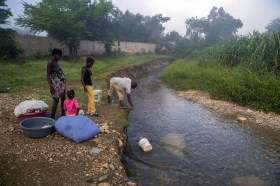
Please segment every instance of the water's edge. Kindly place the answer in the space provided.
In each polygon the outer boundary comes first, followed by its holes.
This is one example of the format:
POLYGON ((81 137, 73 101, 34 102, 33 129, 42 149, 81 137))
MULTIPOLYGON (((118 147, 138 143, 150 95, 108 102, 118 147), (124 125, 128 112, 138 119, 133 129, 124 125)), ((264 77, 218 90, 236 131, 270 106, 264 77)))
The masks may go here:
MULTIPOLYGON (((142 75, 150 71, 170 65, 174 60, 173 58, 160 58, 162 59, 158 59, 151 61, 149 61, 145 63, 140 65, 136 65, 132 67, 123 69, 112 73, 106 79, 107 86, 109 86, 109 81, 111 77, 128 77, 132 79, 133 80, 142 75)), ((127 141, 128 143, 127 134, 127 128, 124 128, 123 131, 124 140, 122 141, 123 145, 121 146, 120 153, 121 153, 120 156, 123 156, 123 150, 126 149, 127 141)), ((128 117, 129 111, 126 116, 128 120, 128 117)))
MULTIPOLYGON (((155 71, 157 74, 162 70, 158 70, 160 67, 164 68, 170 63, 166 63, 165 59, 162 63, 162 61, 158 61, 153 64, 153 62, 149 62, 149 67, 145 66, 145 63, 144 66, 138 66, 135 68, 129 68, 118 72, 119 74, 114 73, 113 76, 126 76, 131 77, 137 79, 137 82, 139 79, 139 83, 145 85, 146 83, 141 82, 142 75, 145 75, 145 77, 150 70, 153 75, 154 71, 154 69, 157 71, 155 71), (139 78, 140 76, 140 80, 139 78)), ((132 153, 129 155, 128 155, 132 149, 129 150, 130 147, 137 151, 139 154, 138 150, 140 150, 135 148, 134 147, 135 142, 138 142, 139 135, 135 137, 130 135, 138 132, 136 131, 142 131, 142 129, 137 128, 136 130, 134 129, 134 132, 132 132, 134 127, 137 126, 139 127, 141 125, 137 125, 137 121, 135 126, 132 119, 130 126, 131 124, 130 128, 126 128, 124 131, 125 135, 124 142, 125 140, 125 146, 122 148, 126 151, 122 152, 121 151, 121 156, 125 158, 126 157, 132 158, 130 159, 133 161, 138 161, 138 163, 148 166, 156 168, 154 164, 150 164, 149 161, 143 161, 139 162, 139 160, 143 160, 140 158, 140 159, 135 156, 134 157, 134 153, 132 153), (131 145, 131 141, 133 141, 132 143, 131 145)), ((135 92, 135 96, 138 95, 137 97, 137 99, 139 95, 141 102, 140 102, 136 100, 137 105, 140 104, 139 106, 141 105, 142 101, 145 101, 147 97, 143 97, 142 95, 148 95, 146 94, 152 93, 155 91, 155 87, 153 86, 149 88, 148 87, 147 91, 140 90, 135 92), (139 91, 140 91, 140 95, 139 92, 139 91)), ((138 113, 139 113, 141 117, 141 113, 143 113, 144 117, 146 112, 143 112, 141 110, 137 110, 138 107, 136 108, 137 112, 137 113, 131 112, 133 113, 127 115, 128 118, 130 118, 129 120, 133 118, 132 116, 137 116, 136 118, 138 118, 138 113)), ((131 178, 135 179, 134 175, 132 175, 129 171, 129 167, 126 171, 126 175, 131 178)), ((123 161, 123 159, 122 158, 121 162, 125 167, 127 167, 125 166, 131 167, 128 162, 129 161, 123 161)), ((172 165, 172 169, 174 169, 176 174, 176 172, 179 174, 184 170, 185 172, 185 169, 178 169, 177 167, 176 171, 173 166, 172 165)), ((148 96, 153 100, 157 100, 157 99, 158 95, 165 95, 166 92, 162 94, 156 94, 157 97, 155 97, 151 96, 154 95, 148 96)), ((156 147, 157 146, 159 145, 153 141, 152 136, 149 136, 149 140, 150 138, 156 147)), ((130 167, 130 169, 132 172, 138 168, 132 166, 132 170, 130 167)), ((147 177, 142 177, 142 179, 139 179, 138 177, 138 181, 141 180, 142 180, 147 177)), ((137 171, 133 173, 136 174, 141 174, 140 172, 138 173, 137 171)), ((279 181, 279 178, 275 178, 276 180, 276 182, 275 183, 279 181)), ((151 102, 148 101, 146 104, 150 105, 151 102)), ((171 91, 175 96, 175 93, 172 89, 171 91)), ((242 133, 243 130, 247 130, 246 129, 242 129, 242 131, 237 130, 242 133)), ((155 120, 151 121, 153 122, 147 122, 150 123, 154 123, 155 120)), ((170 108, 170 104, 169 106, 163 108, 170 108)), ((177 98, 175 99, 176 98, 172 99, 170 100, 177 100, 177 98)), ((173 96, 168 96, 168 98, 171 98, 173 96)), ((158 148, 156 152, 160 152, 158 148)), ((159 105, 156 104, 158 109, 159 107, 159 105)), ((142 182, 146 184, 149 182, 142 182)), ((148 132, 148 131, 143 130, 145 131, 144 133, 146 134, 145 132, 148 132)), ((160 80, 156 80, 157 83, 160 80)), ((162 102, 158 100, 159 101, 155 103, 162 102)), ((143 118, 141 119, 142 123, 144 120, 142 120, 143 118)), ((153 77, 154 77, 154 75, 150 76, 153 77)), ((145 111, 146 107, 146 105, 144 110, 145 111)), ((163 167, 160 167, 161 170, 163 167)), ((232 177, 232 175, 228 176, 231 177, 232 177)), ((250 134, 249 137, 247 138, 250 138, 250 134)), ((169 167, 164 167, 166 168, 168 168, 169 167)), ((144 121, 143 125, 145 123, 144 121)), ((151 129, 150 126, 149 129, 151 129)), ((253 177, 254 179, 256 178, 254 177, 253 177)), ((138 183, 141 184, 141 182, 138 183)), ((147 81, 150 82, 152 81, 147 81)), ((153 131, 156 132, 158 131, 153 131)), ((231 133, 234 134, 236 133, 231 133)), ((278 170, 277 173, 278 175, 278 170)))

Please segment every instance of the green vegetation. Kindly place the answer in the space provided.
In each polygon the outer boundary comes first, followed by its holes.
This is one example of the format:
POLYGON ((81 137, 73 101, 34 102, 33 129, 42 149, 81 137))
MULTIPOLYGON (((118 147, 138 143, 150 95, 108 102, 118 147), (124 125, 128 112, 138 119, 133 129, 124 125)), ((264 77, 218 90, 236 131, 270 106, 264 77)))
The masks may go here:
POLYGON ((188 57, 194 53, 196 53, 208 47, 211 47, 225 42, 237 37, 237 33, 238 29, 242 28, 242 24, 241 20, 233 18, 230 14, 224 11, 223 7, 218 8, 214 6, 210 11, 207 17, 203 17, 199 19, 196 17, 186 19, 186 36, 182 36, 178 33, 174 31, 168 33, 163 37, 157 41, 157 48, 156 52, 159 53, 166 54, 175 55, 179 57, 188 57))
MULTIPOLYGON (((34 94, 38 94, 40 99, 50 102, 51 101, 49 92, 49 88, 46 79, 46 74, 47 60, 32 59, 20 64, 11 62, 1 63, 0 73, 2 78, 1 79, 0 93, 4 93, 4 92, 20 94, 24 98, 30 96, 34 94)), ((156 55, 142 55, 128 56, 121 54, 111 54, 113 55, 100 56, 95 58, 96 62, 92 68, 93 77, 92 78, 94 85, 99 89, 106 90, 106 84, 105 80, 111 73, 124 68, 129 67, 136 65, 141 64, 156 58, 163 57, 156 55)), ((81 58, 80 60, 67 62, 62 60, 59 62, 67 78, 67 82, 68 88, 73 88, 76 92, 77 97, 81 102, 86 101, 86 96, 83 91, 80 80, 82 66, 85 64, 85 58, 81 58)))
POLYGON ((280 18, 276 18, 272 20, 271 21, 266 27, 266 32, 264 32, 268 35, 272 35, 278 32, 279 32, 280 28, 280 18))
POLYGON ((127 128, 129 125, 127 114, 127 113, 128 112, 122 111, 118 117, 119 118, 118 121, 122 127, 123 128, 127 128))
POLYGON ((256 32, 247 36, 244 36, 234 40, 228 42, 223 45, 221 51, 219 52, 220 54, 221 63, 227 66, 232 67, 240 65, 243 65, 248 68, 255 71, 273 71, 276 66, 280 65, 280 32, 274 34, 274 35, 270 36, 256 32))
POLYGON ((193 53, 192 59, 179 60, 174 63, 162 74, 161 78, 168 83, 174 88, 178 90, 185 90, 194 89, 207 91, 214 97, 226 100, 233 101, 242 105, 246 105, 257 109, 261 109, 265 111, 272 111, 280 113, 280 87, 279 72, 277 70, 280 64, 280 49, 279 44, 280 32, 271 37, 262 34, 254 33, 253 35, 245 36, 216 47, 208 48, 201 52, 197 53, 193 53))
POLYGON ((69 49, 69 53, 71 58, 75 59, 77 55, 77 51, 81 40, 102 41, 105 45, 106 52, 110 53, 114 41, 140 42, 153 43, 161 37, 165 28, 161 25, 171 19, 168 17, 164 17, 160 14, 157 14, 151 17, 138 14, 134 14, 127 11, 123 13, 111 1, 107 0, 94 1, 84 0, 75 1, 71 0, 55 0, 57 1, 42 0, 40 3, 34 4, 23 2, 24 14, 19 16, 16 21, 19 26, 28 27, 33 31, 38 32, 47 32, 48 36, 64 43, 69 49))
POLYGON ((240 19, 235 19, 229 14, 224 11, 223 7, 218 8, 214 6, 210 11, 209 15, 200 19, 192 17, 192 18, 186 20, 187 36, 190 37, 193 42, 198 45, 203 45, 206 47, 212 46, 216 44, 224 42, 235 37, 239 28, 242 28, 243 25, 240 19))
MULTIPOLYGON (((14 31, 11 29, 6 29, 1 27, 1 24, 5 24, 8 22, 7 20, 12 14, 9 8, 7 8, 7 6, 5 2, 7 0, 0 0, 0 43, 0 58, 7 59, 13 59, 17 57, 21 52, 22 54, 22 50, 17 47, 16 44, 13 39, 15 35, 15 31, 14 31)), ((1 81, 0 83, 0 90, 1 88, 1 81)))
MULTIPOLYGON (((47 31, 48 35, 66 44, 69 48, 71 57, 76 58, 79 41, 83 39, 103 41, 109 55, 113 41, 151 42, 157 44, 156 53, 172 55, 179 57, 187 57, 192 60, 180 60, 174 64, 162 75, 163 79, 171 84, 174 88, 182 90, 197 89, 209 91, 214 96, 227 100, 235 101, 239 103, 257 108, 279 112, 279 92, 280 60, 280 46, 279 19, 275 19, 267 27, 267 34, 254 33, 247 36, 237 36, 237 30, 243 26, 242 22, 224 11, 223 7, 213 7, 210 11, 208 16, 200 18, 194 17, 186 19, 186 36, 181 36, 178 32, 172 31, 163 36, 164 28, 162 24, 171 19, 158 14, 151 17, 129 12, 122 13, 112 2, 107 0, 97 1, 82 0, 74 3, 70 0, 63 1, 59 0, 54 3, 46 0, 35 5, 23 2, 24 14, 16 19, 17 25, 28 27, 37 32, 47 31)), ((35 91, 45 99, 49 99, 48 86, 46 82, 46 60, 35 59, 24 63, 3 63, 0 72, 2 76, 0 80, 0 92, 20 93, 24 92, 28 95, 35 91)), ((119 54, 98 57, 93 69, 93 81, 98 88, 104 90, 106 85, 105 80, 109 74, 120 69, 142 63, 156 57, 151 55, 125 56, 119 54)), ((80 71, 85 59, 84 58, 74 62, 61 61, 60 63, 68 80, 68 88, 74 88, 78 96, 83 95, 80 100, 86 99, 80 84, 80 71)), ((9 9, 5 9, 6 15, 3 21, 10 15, 9 9)))
POLYGON ((174 88, 178 90, 185 90, 194 89, 207 91, 213 96, 217 98, 236 102, 242 105, 246 105, 267 111, 274 111, 280 113, 280 81, 274 75, 269 73, 263 74, 252 72, 248 69, 239 67, 233 68, 229 68, 218 65, 206 66, 202 66, 196 61, 181 60, 172 64, 161 76, 163 80, 170 84, 174 88))

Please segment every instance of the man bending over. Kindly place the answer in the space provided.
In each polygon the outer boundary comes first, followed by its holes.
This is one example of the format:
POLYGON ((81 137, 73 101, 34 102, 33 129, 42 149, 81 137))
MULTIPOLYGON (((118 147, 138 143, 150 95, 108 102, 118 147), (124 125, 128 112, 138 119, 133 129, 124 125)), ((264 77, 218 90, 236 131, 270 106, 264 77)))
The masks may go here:
POLYGON ((108 92, 108 103, 111 103, 111 99, 110 97, 113 93, 115 91, 117 92, 119 99, 119 105, 121 108, 125 108, 123 103, 124 101, 125 94, 126 92, 128 102, 130 107, 130 108, 128 109, 133 110, 133 106, 132 101, 130 96, 131 90, 131 89, 135 89, 137 86, 137 82, 131 81, 131 79, 126 77, 112 77, 110 80, 110 84, 108 92))

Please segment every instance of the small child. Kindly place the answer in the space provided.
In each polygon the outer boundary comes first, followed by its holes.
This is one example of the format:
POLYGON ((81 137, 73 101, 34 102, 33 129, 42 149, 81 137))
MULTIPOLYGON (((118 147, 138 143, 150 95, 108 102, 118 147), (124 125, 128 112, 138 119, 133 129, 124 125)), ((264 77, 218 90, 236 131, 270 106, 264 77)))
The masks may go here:
POLYGON ((74 116, 79 114, 80 107, 78 102, 77 99, 73 98, 75 97, 75 93, 73 89, 69 89, 68 91, 67 89, 67 98, 69 98, 64 101, 64 109, 66 116, 74 116))

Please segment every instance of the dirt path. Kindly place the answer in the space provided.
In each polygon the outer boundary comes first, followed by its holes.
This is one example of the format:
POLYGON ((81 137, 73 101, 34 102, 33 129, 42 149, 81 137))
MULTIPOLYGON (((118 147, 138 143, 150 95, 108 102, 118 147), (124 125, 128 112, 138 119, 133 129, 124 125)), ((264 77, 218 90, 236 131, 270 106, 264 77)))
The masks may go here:
POLYGON ((212 99, 210 95, 207 93, 200 91, 194 91, 190 90, 192 91, 179 91, 178 90, 177 95, 196 102, 204 106, 225 114, 231 117, 235 117, 237 121, 238 117, 242 117, 247 119, 249 124, 254 124, 263 125, 263 126, 272 128, 280 131, 280 115, 270 112, 265 113, 265 112, 255 110, 247 107, 243 107, 233 103, 219 100, 212 99))
POLYGON ((124 131, 126 122, 119 118, 125 119, 127 114, 124 110, 120 110, 116 105, 109 105, 105 103, 97 104, 97 108, 101 115, 100 117, 87 116, 101 126, 108 125, 109 129, 102 133, 97 137, 82 143, 77 144, 55 133, 45 138, 38 139, 34 139, 24 136, 13 114, 13 109, 19 103, 20 97, 12 97, 8 94, 1 94, 0 117, 0 185, 65 185, 69 186, 96 185, 136 185, 127 178, 124 168, 121 162, 122 147, 126 141, 126 137, 124 131), (99 153, 90 152, 95 146, 101 150, 99 153))

